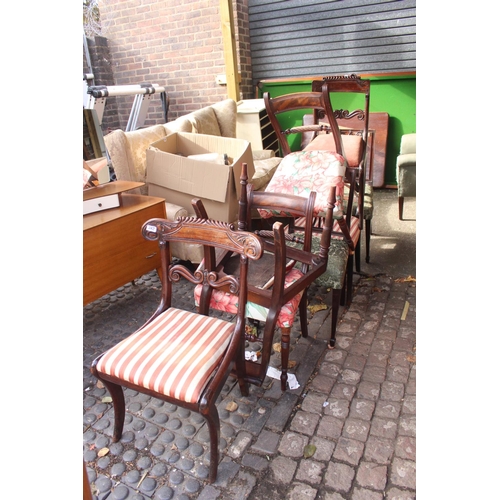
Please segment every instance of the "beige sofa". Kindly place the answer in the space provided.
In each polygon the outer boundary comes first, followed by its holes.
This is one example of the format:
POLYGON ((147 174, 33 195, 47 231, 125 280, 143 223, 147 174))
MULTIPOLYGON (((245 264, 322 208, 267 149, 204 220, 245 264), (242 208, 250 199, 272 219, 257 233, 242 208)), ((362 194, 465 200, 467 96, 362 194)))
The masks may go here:
MULTIPOLYGON (((105 136, 104 141, 115 173, 118 180, 126 180, 146 183, 139 191, 147 196, 148 192, 146 160, 146 151, 149 145, 171 133, 178 132, 186 132, 236 138, 236 120, 237 106, 235 100, 227 99, 183 116, 165 124, 156 125, 129 132, 115 130, 105 136)), ((273 151, 253 151, 255 174, 251 181, 257 190, 266 188, 282 158, 275 157, 273 151)), ((198 245, 178 245, 172 249, 174 256, 182 260, 188 260, 194 263, 199 263, 203 257, 202 248, 198 245)), ((169 203, 166 199, 166 211, 168 220, 174 220, 178 217, 187 215, 186 208, 169 203)))

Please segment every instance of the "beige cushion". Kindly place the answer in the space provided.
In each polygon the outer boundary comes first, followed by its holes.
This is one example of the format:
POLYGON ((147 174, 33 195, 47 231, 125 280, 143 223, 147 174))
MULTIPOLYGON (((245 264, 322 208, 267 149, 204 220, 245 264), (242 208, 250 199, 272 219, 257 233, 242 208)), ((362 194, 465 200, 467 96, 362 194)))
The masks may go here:
POLYGON ((172 121, 162 125, 165 129, 167 135, 176 132, 185 132, 192 133, 192 125, 190 121, 183 116, 172 121))
MULTIPOLYGON (((166 136, 166 131, 163 125, 156 125, 145 128, 129 132, 117 130, 105 137, 105 144, 109 154, 117 179, 138 182, 146 182, 146 151, 150 144, 166 136)), ((147 186, 142 186, 140 190, 142 194, 147 194, 147 186)))
POLYGON ((193 129, 193 133, 209 135, 220 136, 222 135, 214 110, 209 106, 200 109, 185 116, 191 122, 193 129))
MULTIPOLYGON (((341 137, 344 150, 344 155, 350 167, 357 167, 361 160, 363 143, 362 136, 346 134, 342 134, 341 137)), ((332 134, 320 134, 304 148, 305 151, 316 150, 325 150, 337 152, 335 142, 332 134)))
POLYGON ((411 133, 413 134, 404 134, 401 139, 401 141, 400 154, 404 155, 408 154, 412 154, 416 153, 416 133, 411 133))
POLYGON ((237 107, 236 102, 232 99, 227 99, 214 104, 211 106, 216 116, 218 122, 221 135, 225 137, 236 138, 236 125, 237 107))
POLYGON ((255 173, 250 181, 256 191, 265 189, 268 184, 272 178, 274 174, 282 159, 283 158, 277 157, 273 157, 268 159, 258 160, 254 160, 255 173))

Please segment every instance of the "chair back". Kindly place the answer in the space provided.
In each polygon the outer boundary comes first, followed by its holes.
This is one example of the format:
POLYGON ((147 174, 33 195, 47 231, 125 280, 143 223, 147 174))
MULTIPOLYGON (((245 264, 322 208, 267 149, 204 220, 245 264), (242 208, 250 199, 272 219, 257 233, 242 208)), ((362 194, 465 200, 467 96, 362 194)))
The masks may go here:
POLYGON ((184 279, 196 285, 202 285, 206 290, 228 286, 232 293, 239 295, 238 317, 237 324, 244 331, 245 311, 247 299, 247 292, 248 264, 249 260, 259 260, 263 254, 262 241, 260 237, 249 232, 235 230, 233 224, 207 219, 201 219, 194 217, 182 217, 173 222, 165 219, 150 219, 142 226, 142 233, 144 238, 151 241, 158 240, 160 249, 162 294, 160 305, 154 316, 172 306, 172 284, 184 279), (170 245, 174 242, 179 242, 203 245, 204 247, 240 255, 238 273, 231 275, 220 272, 216 269, 214 261, 208 263, 204 268, 193 271, 191 267, 172 260, 170 245))
POLYGON ((306 131, 311 131, 314 137, 321 132, 331 133, 337 149, 336 151, 343 156, 343 148, 338 125, 335 119, 329 99, 325 99, 325 94, 321 92, 301 92, 283 95, 272 98, 268 92, 264 93, 263 98, 268 116, 278 138, 282 152, 283 157, 293 152, 290 143, 292 139, 292 134, 301 134, 306 131), (284 113, 288 113, 298 110, 310 112, 312 110, 315 118, 313 124, 306 127, 299 125, 288 128, 283 128, 278 117, 284 113), (319 124, 319 116, 328 119, 326 124, 319 124))

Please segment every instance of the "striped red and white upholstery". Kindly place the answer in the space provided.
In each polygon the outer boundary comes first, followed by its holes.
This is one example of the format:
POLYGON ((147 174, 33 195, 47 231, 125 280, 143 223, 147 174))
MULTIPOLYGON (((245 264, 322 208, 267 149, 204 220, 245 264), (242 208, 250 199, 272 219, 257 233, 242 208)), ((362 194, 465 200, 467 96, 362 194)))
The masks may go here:
POLYGON ((196 403, 200 395, 225 352, 234 331, 235 325, 224 320, 174 308, 170 308, 147 325, 106 352, 98 362, 97 368, 99 372, 120 378, 141 387, 190 403, 196 403))

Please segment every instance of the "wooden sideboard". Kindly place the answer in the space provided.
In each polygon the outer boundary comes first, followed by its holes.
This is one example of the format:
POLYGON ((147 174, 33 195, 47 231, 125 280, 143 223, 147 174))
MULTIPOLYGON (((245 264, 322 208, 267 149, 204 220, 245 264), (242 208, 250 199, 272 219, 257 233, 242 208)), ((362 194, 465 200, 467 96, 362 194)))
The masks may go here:
MULTIPOLYGON (((120 192, 120 207, 101 211, 83 216, 83 305, 90 303, 106 294, 151 271, 160 268, 160 260, 158 243, 145 240, 141 232, 142 225, 150 218, 166 218, 165 200, 160 198, 120 192)), ((111 186, 115 189, 119 186, 111 186)))

